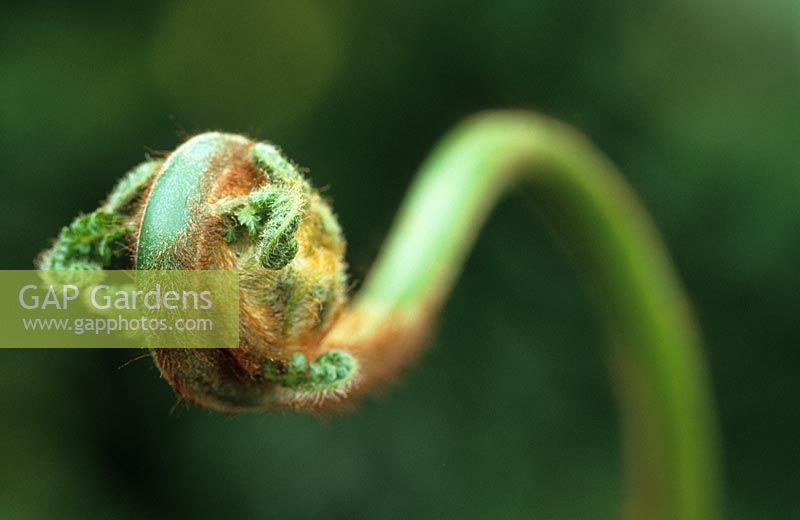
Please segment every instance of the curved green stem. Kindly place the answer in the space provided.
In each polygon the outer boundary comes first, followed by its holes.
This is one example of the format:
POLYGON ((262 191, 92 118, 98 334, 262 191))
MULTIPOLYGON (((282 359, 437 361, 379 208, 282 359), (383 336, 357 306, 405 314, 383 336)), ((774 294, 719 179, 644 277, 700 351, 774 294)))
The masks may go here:
MULTIPOLYGON (((449 134, 425 162, 375 266, 352 306, 352 315, 359 315, 356 337, 349 339, 355 351, 380 330, 402 323, 400 334, 422 326, 440 305, 459 272, 481 226, 501 194, 521 183, 533 189, 550 219, 564 231, 603 294, 612 338, 612 378, 617 387, 626 447, 627 496, 625 511, 630 518, 708 520, 717 517, 718 475, 714 417, 709 384, 689 306, 655 228, 621 175, 588 141, 568 127, 548 119, 524 113, 498 112, 475 116, 449 134)), ((392 356, 392 342, 373 342, 365 350, 376 350, 363 370, 380 370, 378 359, 392 356)))

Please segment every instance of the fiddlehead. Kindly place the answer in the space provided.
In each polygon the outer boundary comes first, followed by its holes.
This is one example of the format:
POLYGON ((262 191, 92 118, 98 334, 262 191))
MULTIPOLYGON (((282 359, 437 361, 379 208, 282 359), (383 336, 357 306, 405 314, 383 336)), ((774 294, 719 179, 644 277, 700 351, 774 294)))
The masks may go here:
MULTIPOLYGON (((234 350, 156 350, 154 355, 163 375, 183 398, 215 409, 231 411, 280 407, 315 407, 368 390, 397 372, 424 342, 428 330, 455 279, 484 219, 503 192, 519 184, 529 186, 578 252, 604 295, 612 339, 613 379, 618 386, 626 439, 630 493, 627 512, 631 518, 709 519, 715 516, 717 478, 713 412, 699 344, 686 300, 652 224, 615 168, 576 132, 556 122, 523 112, 481 114, 458 127, 435 149, 418 176, 372 272, 351 304, 345 305, 344 239, 329 206, 276 148, 227 134, 209 133, 191 139, 172 153, 149 180, 116 188, 122 199, 140 201, 122 214, 133 220, 132 247, 136 269, 240 269, 242 348, 234 350)), ((52 251, 73 248, 74 234, 64 232, 52 251)), ((89 256, 93 266, 107 267, 105 261, 97 262, 94 245, 89 256)), ((87 240, 95 245, 98 235, 87 234, 87 240)))
POLYGON ((318 342, 344 307, 346 280, 343 236, 330 207, 291 163, 274 146, 227 134, 205 133, 190 139, 162 161, 152 161, 139 166, 123 178, 99 210, 79 217, 62 231, 54 246, 40 258, 41 269, 232 269, 240 271, 240 349, 196 350, 156 349, 152 354, 165 377, 183 399, 219 410, 232 411, 259 408, 314 406, 344 394, 356 376, 357 362, 349 353, 336 351, 315 355, 318 342))

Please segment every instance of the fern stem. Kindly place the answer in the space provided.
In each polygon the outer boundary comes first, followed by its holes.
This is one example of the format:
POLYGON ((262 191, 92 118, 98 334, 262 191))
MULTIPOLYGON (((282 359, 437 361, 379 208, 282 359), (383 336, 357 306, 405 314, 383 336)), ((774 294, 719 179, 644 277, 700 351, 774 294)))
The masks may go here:
POLYGON ((520 112, 494 112, 477 115, 457 127, 439 144, 421 168, 379 258, 348 313, 335 328, 323 348, 342 347, 358 353, 363 361, 365 386, 392 373, 420 342, 399 340, 426 325, 437 312, 457 276, 484 220, 503 193, 522 184, 533 191, 546 213, 571 244, 603 296, 603 308, 611 329, 611 374, 618 396, 625 446, 627 480, 625 514, 629 518, 704 520, 717 518, 718 484, 716 429, 709 384, 689 306, 656 229, 621 175, 586 139, 567 126, 539 116, 520 112))

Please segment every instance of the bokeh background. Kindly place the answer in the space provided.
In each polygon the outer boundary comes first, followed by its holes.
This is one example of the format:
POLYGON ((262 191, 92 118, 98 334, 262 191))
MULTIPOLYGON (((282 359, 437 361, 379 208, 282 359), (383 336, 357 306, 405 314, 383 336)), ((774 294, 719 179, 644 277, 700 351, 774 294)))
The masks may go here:
MULTIPOLYGON (((348 237, 353 280, 360 280, 370 266, 416 168, 438 138, 461 117, 487 107, 528 107, 559 117, 583 129, 620 166, 658 222, 694 303, 705 335, 724 441, 728 519, 797 518, 800 514, 800 271, 800 6, 796 0, 677 0, 673 2, 521 0, 407 2, 345 1, 225 2, 201 0, 166 2, 21 3, 0 6, 0 269, 31 268, 34 256, 79 212, 92 210, 117 178, 151 151, 169 150, 190 133, 217 128, 270 139, 311 170, 313 180, 332 199, 348 237)), ((604 365, 602 328, 572 264, 528 200, 511 195, 491 217, 441 318, 438 332, 425 356, 380 395, 366 400, 356 413, 325 417, 281 413, 230 417, 180 406, 149 361, 134 351, 0 351, 0 518, 422 518, 616 518, 621 500, 620 439, 604 365)))

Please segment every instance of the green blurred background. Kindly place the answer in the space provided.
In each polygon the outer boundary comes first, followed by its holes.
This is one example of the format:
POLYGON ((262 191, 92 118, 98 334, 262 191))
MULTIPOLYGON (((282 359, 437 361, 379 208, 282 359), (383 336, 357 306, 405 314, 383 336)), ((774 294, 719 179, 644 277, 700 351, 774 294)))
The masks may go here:
MULTIPOLYGON (((279 143, 332 199, 348 237, 353 280, 359 280, 369 268, 416 168, 439 136, 465 115, 489 107, 527 107, 555 115, 583 129, 623 169, 661 228, 696 308, 707 343, 724 440, 728 519, 800 517, 800 273, 800 89, 800 6, 796 0, 743 0, 566 2, 558 0, 395 2, 354 1, 202 2, 19 3, 0 7, 0 216, 2 268, 31 268, 33 257, 79 212, 92 210, 117 178, 150 151, 171 150, 185 135, 211 128, 242 132, 279 143)), ((231 417, 179 406, 150 361, 131 351, 0 351, 0 519, 113 517, 118 518, 361 518, 616 518, 621 502, 620 439, 604 365, 602 329, 573 265, 527 199, 514 194, 491 217, 441 318, 438 332, 425 356, 384 392, 363 402, 356 413, 324 417, 280 413, 231 417)))

